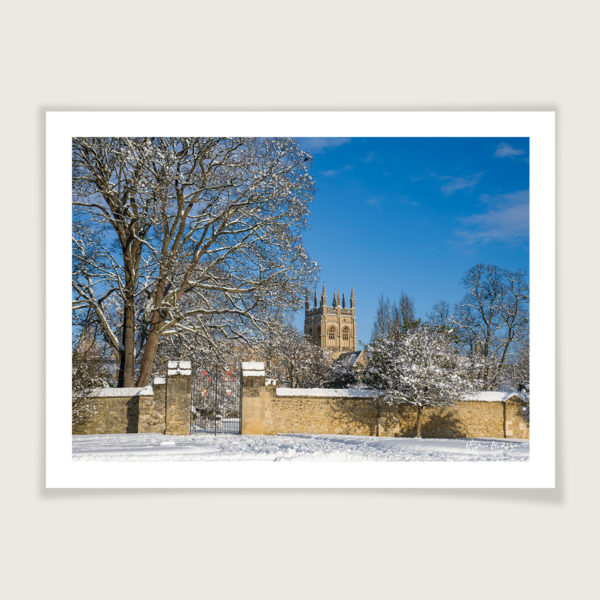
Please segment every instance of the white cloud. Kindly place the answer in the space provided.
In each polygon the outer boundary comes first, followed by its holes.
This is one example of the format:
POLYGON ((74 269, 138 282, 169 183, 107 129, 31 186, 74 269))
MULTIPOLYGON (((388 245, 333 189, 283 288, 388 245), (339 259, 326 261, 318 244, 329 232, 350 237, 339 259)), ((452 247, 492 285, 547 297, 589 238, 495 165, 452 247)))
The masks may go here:
POLYGON ((315 154, 322 152, 328 149, 335 148, 350 142, 352 138, 344 137, 321 137, 323 138, 316 137, 296 138, 303 150, 315 154))
POLYGON ((378 206, 385 202, 386 203, 396 203, 400 205, 417 207, 421 205, 419 202, 410 198, 404 194, 392 194, 390 195, 376 195, 368 196, 365 201, 368 205, 373 206, 378 206))
POLYGON ((417 182, 429 179, 433 179, 444 183, 440 188, 440 191, 445 195, 451 195, 456 192, 462 190, 471 190, 477 185, 478 185, 485 173, 481 172, 476 174, 459 176, 443 175, 429 171, 425 174, 420 176, 415 176, 411 177, 411 182, 417 182))
POLYGON ((521 156, 525 154, 526 151, 515 148, 507 143, 502 142, 499 143, 494 152, 494 156, 500 158, 521 156))
POLYGON ((408 206, 420 206, 420 202, 412 199, 408 197, 408 196, 404 194, 399 194, 396 199, 398 203, 398 204, 408 206))
POLYGON ((352 165, 347 164, 337 169, 332 169, 326 170, 322 172, 322 175, 329 177, 337 176, 338 175, 342 173, 353 169, 352 165))
POLYGON ((377 157, 374 151, 372 149, 365 157, 360 160, 365 163, 369 163, 374 161, 378 158, 377 157))
POLYGON ((436 176, 441 181, 446 181, 441 187, 442 194, 450 195, 460 190, 468 190, 474 188, 480 181, 484 173, 479 173, 477 174, 457 177, 449 176, 436 176))
POLYGON ((511 193, 494 195, 495 196, 485 195, 480 199, 487 204, 487 210, 481 213, 468 216, 461 219, 463 227, 456 232, 457 237, 461 239, 463 244, 485 243, 495 241, 514 243, 521 241, 529 236, 529 190, 524 190, 511 193))

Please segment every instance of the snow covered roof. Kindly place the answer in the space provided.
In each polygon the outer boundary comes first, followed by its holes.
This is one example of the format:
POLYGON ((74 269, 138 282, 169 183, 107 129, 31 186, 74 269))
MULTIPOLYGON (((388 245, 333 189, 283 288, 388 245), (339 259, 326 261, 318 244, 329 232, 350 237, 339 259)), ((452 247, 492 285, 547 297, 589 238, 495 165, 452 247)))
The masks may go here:
POLYGON ((88 395, 91 397, 116 397, 120 398, 136 396, 153 396, 153 390, 152 386, 147 386, 145 387, 133 387, 111 388, 96 388, 91 390, 88 395))
POLYGON ((514 397, 522 399, 519 393, 515 392, 487 391, 480 392, 465 394, 462 399, 466 401, 500 402, 505 402, 514 397))
POLYGON ((346 352, 339 355, 337 361, 345 366, 349 367, 353 367, 356 363, 359 358, 364 351, 365 350, 358 350, 351 352, 346 352))
POLYGON ((291 396, 302 397, 316 397, 329 398, 333 397, 354 398, 373 398, 378 396, 380 392, 373 390, 362 388, 328 389, 329 388, 276 388, 276 396, 283 396, 287 397, 291 396))
POLYGON ((264 362, 242 362, 242 377, 255 376, 265 376, 265 367, 264 362))

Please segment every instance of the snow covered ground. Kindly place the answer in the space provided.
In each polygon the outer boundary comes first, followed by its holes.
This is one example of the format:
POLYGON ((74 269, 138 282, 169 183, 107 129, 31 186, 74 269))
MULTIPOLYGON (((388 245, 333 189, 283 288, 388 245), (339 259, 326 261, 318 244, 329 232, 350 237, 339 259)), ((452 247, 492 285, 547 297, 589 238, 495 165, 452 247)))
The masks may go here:
POLYGON ((421 439, 328 435, 285 434, 273 436, 212 435, 166 436, 156 434, 127 434, 123 435, 103 435, 73 436, 73 461, 220 461, 259 460, 350 461, 526 461, 529 454, 529 444, 528 440, 480 439, 421 439))

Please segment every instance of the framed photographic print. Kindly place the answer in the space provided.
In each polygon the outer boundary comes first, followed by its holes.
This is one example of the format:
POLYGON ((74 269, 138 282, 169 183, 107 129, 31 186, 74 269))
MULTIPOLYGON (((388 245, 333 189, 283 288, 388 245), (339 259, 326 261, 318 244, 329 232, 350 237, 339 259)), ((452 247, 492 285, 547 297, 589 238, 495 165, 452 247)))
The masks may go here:
POLYGON ((554 112, 48 112, 46 120, 47 240, 47 487, 554 487, 554 112))

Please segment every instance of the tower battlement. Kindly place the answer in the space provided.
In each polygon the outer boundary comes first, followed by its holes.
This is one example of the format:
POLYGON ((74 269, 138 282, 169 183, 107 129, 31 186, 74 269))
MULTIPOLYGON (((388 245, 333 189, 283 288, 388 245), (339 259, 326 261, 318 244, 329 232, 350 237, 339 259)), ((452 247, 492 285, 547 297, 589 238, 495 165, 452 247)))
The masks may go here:
POLYGON ((321 348, 332 351, 334 358, 345 352, 351 352, 356 350, 356 322, 354 289, 352 289, 350 299, 350 306, 346 308, 345 293, 340 297, 339 289, 334 294, 332 306, 327 306, 327 302, 325 286, 323 286, 319 305, 317 307, 317 295, 314 291, 313 306, 311 307, 309 291, 306 292, 304 331, 306 338, 321 348))

